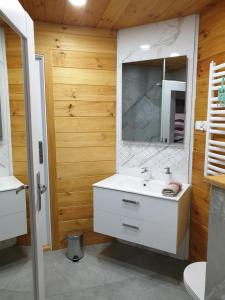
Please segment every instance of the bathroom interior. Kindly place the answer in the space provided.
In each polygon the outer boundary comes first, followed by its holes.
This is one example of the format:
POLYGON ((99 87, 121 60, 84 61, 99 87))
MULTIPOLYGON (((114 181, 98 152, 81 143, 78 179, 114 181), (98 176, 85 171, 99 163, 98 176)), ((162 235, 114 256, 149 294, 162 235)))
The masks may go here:
POLYGON ((225 2, 216 0, 180 1, 115 0, 9 0, 0 2, 0 294, 0 300, 165 300, 225 300, 225 295, 225 166, 225 2))

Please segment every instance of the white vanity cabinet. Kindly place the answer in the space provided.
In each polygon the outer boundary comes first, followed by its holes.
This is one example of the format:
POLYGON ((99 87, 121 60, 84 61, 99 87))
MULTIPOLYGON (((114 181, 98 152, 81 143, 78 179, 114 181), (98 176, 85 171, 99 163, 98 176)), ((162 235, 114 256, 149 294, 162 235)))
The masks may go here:
POLYGON ((189 227, 189 217, 190 191, 189 187, 182 194, 180 198, 170 199, 144 195, 102 187, 94 185, 94 231, 100 233, 108 235, 113 237, 145 246, 180 256, 184 259, 187 254, 184 250, 187 246, 189 227))
POLYGON ((27 233, 27 227, 26 206, 26 195, 24 189, 18 192, 16 192, 19 187, 23 186, 23 184, 13 176, 6 177, 0 177, 0 241, 1 241, 16 237, 27 233))

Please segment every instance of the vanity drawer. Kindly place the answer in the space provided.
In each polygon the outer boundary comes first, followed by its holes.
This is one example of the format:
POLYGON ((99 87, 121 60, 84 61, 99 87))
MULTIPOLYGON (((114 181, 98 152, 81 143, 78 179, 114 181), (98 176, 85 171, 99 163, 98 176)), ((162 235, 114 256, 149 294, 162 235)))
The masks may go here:
POLYGON ((133 218, 130 218, 116 214, 98 210, 94 210, 94 231, 100 233, 104 234, 127 241, 143 245, 145 246, 172 253, 176 254, 176 245, 177 235, 176 228, 169 226, 165 226, 153 220, 149 221, 141 220, 133 218))
POLYGON ((12 238, 22 235, 26 234, 27 232, 27 226, 26 211, 21 211, 23 212, 20 212, 8 215, 2 216, 0 216, 0 228, 4 228, 4 230, 0 230, 0 241, 6 240, 12 238))
POLYGON ((17 195, 16 193, 16 190, 10 190, 8 191, 0 192, 0 217, 3 216, 12 214, 24 211, 26 211, 26 209, 25 190, 20 191, 17 195))
POLYGON ((117 214, 124 216, 138 219, 148 221, 158 222, 164 226, 171 226, 176 227, 176 223, 178 210, 178 205, 176 201, 170 201, 163 199, 151 197, 135 194, 117 191, 108 189, 98 188, 94 188, 94 210, 99 210, 117 214))

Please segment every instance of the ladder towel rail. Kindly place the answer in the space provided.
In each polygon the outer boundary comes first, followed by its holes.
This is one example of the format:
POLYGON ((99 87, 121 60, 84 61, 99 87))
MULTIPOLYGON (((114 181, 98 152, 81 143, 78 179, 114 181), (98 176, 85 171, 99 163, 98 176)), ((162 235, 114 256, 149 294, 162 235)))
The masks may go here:
POLYGON ((207 125, 206 136, 205 159, 204 175, 214 175, 225 174, 225 104, 220 102, 218 95, 218 92, 221 92, 220 88, 222 88, 225 75, 225 63, 218 65, 212 61, 210 64, 209 80, 208 97, 207 125))

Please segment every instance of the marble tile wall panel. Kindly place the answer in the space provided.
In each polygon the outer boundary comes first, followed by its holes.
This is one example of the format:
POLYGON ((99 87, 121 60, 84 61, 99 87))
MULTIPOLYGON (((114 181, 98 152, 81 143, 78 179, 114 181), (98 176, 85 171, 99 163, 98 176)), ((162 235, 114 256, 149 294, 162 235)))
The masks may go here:
POLYGON ((191 153, 192 134, 193 124, 193 109, 195 97, 196 71, 196 54, 197 44, 198 16, 193 15, 187 17, 146 25, 120 30, 118 34, 117 53, 117 143, 117 172, 123 174, 129 174, 135 176, 140 176, 140 168, 147 165, 151 170, 154 178, 159 179, 164 179, 164 167, 171 167, 173 174, 172 179, 190 183, 191 159, 190 161, 191 153), (187 83, 188 81, 187 92, 187 106, 185 128, 185 141, 184 145, 165 145, 158 143, 153 144, 149 143, 140 143, 125 141, 122 140, 122 67, 123 63, 148 60, 174 56, 175 55, 187 56, 188 64, 187 83), (144 51, 139 47, 142 45, 149 45, 149 49, 144 51))

